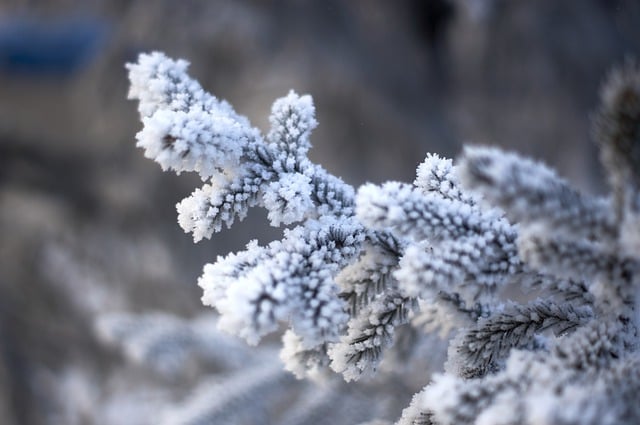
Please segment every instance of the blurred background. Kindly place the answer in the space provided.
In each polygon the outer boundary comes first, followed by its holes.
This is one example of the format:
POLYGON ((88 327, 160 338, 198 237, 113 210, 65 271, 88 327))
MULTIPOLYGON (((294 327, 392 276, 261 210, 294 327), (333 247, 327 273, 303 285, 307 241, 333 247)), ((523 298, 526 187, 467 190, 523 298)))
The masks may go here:
MULTIPOLYGON (((290 89, 313 95, 320 124, 312 138, 311 158, 355 186, 367 181, 413 180, 416 166, 429 151, 453 158, 464 143, 496 144, 546 161, 582 189, 600 194, 605 190, 590 132, 589 116, 596 107, 600 83, 609 69, 629 56, 640 57, 640 0, 352 0, 245 0, 237 1, 88 0, 0 1, 0 424, 91 424, 158 423, 148 415, 149 407, 181 401, 202 378, 198 368, 162 377, 146 369, 144 355, 133 362, 96 323, 109 315, 159 312, 188 321, 210 312, 200 304, 196 281, 204 263, 214 261, 217 255, 240 249, 253 237, 264 243, 280 235, 278 229, 269 229, 264 213, 254 210, 246 221, 196 246, 177 226, 175 204, 201 184, 196 176, 165 174, 135 147, 135 134, 141 127, 134 103, 126 100, 128 86, 124 64, 136 60, 138 53, 157 49, 191 62, 191 73, 207 90, 228 101, 257 126, 265 130, 271 103, 290 89)), ((409 401, 410 392, 386 412, 392 420, 409 401)), ((228 366, 198 365, 222 372, 228 366)))

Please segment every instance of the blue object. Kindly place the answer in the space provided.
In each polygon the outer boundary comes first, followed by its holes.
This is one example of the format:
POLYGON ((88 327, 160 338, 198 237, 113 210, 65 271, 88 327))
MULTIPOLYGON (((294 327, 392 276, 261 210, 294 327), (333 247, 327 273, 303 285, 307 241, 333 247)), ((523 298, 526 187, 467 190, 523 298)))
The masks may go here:
POLYGON ((71 75, 89 63, 101 49, 108 32, 108 26, 105 21, 90 17, 67 18, 51 20, 44 20, 24 17, 0 20, 0 72, 15 74, 26 74, 36 76, 53 76, 62 77, 71 75))

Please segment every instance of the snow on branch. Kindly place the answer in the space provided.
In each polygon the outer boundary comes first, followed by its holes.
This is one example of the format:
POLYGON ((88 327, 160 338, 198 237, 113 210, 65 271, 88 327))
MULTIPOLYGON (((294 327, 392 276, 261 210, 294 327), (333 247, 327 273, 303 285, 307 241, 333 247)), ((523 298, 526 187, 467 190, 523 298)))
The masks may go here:
POLYGON ((356 261, 346 266, 336 278, 341 288, 340 296, 347 304, 350 315, 354 316, 371 302, 376 296, 397 285, 392 275, 398 264, 398 256, 379 246, 367 246, 364 250, 364 254, 356 261))
POLYGON ((560 305, 548 300, 538 300, 528 305, 510 304, 501 311, 485 319, 481 319, 472 328, 462 331, 452 342, 453 353, 449 356, 449 366, 457 369, 456 374, 468 378, 482 376, 493 369, 500 369, 504 360, 513 348, 522 349, 526 348, 535 349, 544 348, 544 344, 535 337, 548 330, 552 331, 557 335, 561 335, 587 322, 593 315, 591 309, 587 308, 577 309, 567 304, 560 305))
MULTIPOLYGON (((441 340, 428 350, 445 352, 449 346, 445 373, 434 377, 403 412, 399 424, 427 425, 638 424, 640 411, 637 406, 640 286, 640 142, 640 67, 631 63, 612 75, 603 90, 603 105, 596 117, 596 133, 613 194, 609 199, 581 193, 543 164, 494 148, 466 147, 457 163, 430 153, 419 166, 413 184, 391 182, 354 188, 309 160, 310 136, 317 124, 312 97, 291 92, 274 102, 265 137, 227 103, 205 92, 187 73, 187 63, 156 53, 141 55, 137 63, 128 65, 131 86, 129 97, 138 100, 143 129, 137 134, 138 146, 165 169, 198 172, 205 184, 177 205, 179 225, 198 242, 246 217, 249 207, 265 207, 270 225, 284 228, 282 238, 261 247, 255 240, 242 251, 224 256, 205 266, 198 283, 203 290, 202 302, 218 310, 218 327, 254 343, 285 325, 281 361, 298 377, 327 377, 330 368, 352 382, 376 370, 402 324, 415 333, 438 333, 441 340)), ((229 408, 239 408, 242 392, 251 400, 281 378, 279 374, 246 371, 250 385, 222 394, 219 384, 201 392, 220 399, 207 407, 203 397, 186 404, 185 416, 202 408, 203 418, 235 418, 229 408)), ((133 333, 111 333, 135 341, 133 353, 152 353, 182 325, 167 323, 156 344, 154 338, 136 339, 133 333)), ((334 399, 327 393, 297 410, 288 418, 293 424, 314 417, 334 399)), ((410 338, 413 344, 431 338, 410 338)), ((187 346, 194 342, 186 338, 179 343, 187 346)), ((387 356, 392 361, 409 357, 387 356)))
POLYGON ((226 367, 236 367, 250 359, 239 348, 238 341, 215 331, 217 319, 209 314, 189 321, 164 313, 156 313, 141 315, 122 313, 102 314, 97 320, 95 326, 99 338, 107 344, 121 347, 125 355, 135 363, 146 365, 160 374, 171 378, 185 370, 185 365, 199 361, 211 362, 226 367))
POLYGON ((420 189, 425 193, 434 192, 445 199, 456 200, 472 205, 477 202, 473 195, 462 189, 460 185, 456 170, 451 159, 442 158, 436 154, 428 153, 424 161, 417 167, 416 178, 413 183, 416 187, 420 189))
POLYGON ((269 212, 269 219, 274 226, 302 221, 307 215, 316 217, 334 210, 346 213, 353 202, 353 189, 308 160, 305 155, 310 147, 309 135, 316 125, 315 110, 310 95, 300 96, 292 91, 285 97, 274 102, 270 122, 273 127, 264 141, 258 130, 250 126, 248 120, 234 111, 230 105, 205 92, 198 83, 187 75, 188 63, 182 60, 174 61, 159 52, 141 55, 138 63, 127 65, 131 82, 129 98, 139 100, 139 110, 144 127, 137 135, 138 146, 145 150, 145 155, 159 163, 163 168, 177 171, 197 171, 204 180, 211 178, 211 182, 178 204, 179 223, 186 232, 192 232, 195 241, 209 237, 224 226, 231 227, 236 217, 243 220, 250 206, 263 205, 269 212))
POLYGON ((519 242, 519 250, 523 259, 532 266, 544 272, 565 278, 575 277, 583 279, 590 279, 601 276, 611 282, 631 282, 632 278, 640 269, 640 262, 633 258, 621 257, 600 245, 587 240, 577 241, 560 237, 548 238, 537 236, 541 233, 534 227, 522 233, 519 242))
POLYGON ((202 382, 193 390, 192 395, 184 400, 179 404, 166 409, 162 413, 162 419, 161 424, 171 425, 175 424, 188 425, 222 423, 261 423, 261 418, 266 415, 268 399, 278 393, 274 388, 290 386, 292 378, 275 363, 267 367, 260 365, 253 365, 239 370, 236 376, 231 376, 224 379, 214 377, 202 382), (252 409, 247 409, 246 405, 251 405, 252 409))
POLYGON ((283 336, 283 347, 280 353, 280 358, 284 364, 285 369, 291 372, 299 379, 306 377, 319 379, 328 368, 330 361, 327 351, 329 346, 325 343, 310 348, 304 344, 303 339, 291 330, 287 330, 283 336))
POLYGON ((403 297, 395 292, 381 297, 377 298, 365 309, 350 321, 348 333, 337 343, 332 345, 329 349, 329 355, 332 360, 331 368, 337 372, 342 374, 347 381, 357 380, 364 374, 374 371, 382 358, 382 351, 391 345, 396 327, 408 322, 409 314, 416 306, 415 300, 403 297))
POLYGON ((443 196, 436 192, 423 193, 420 189, 405 184, 392 182, 380 187, 368 184, 359 189, 356 200, 357 217, 366 225, 374 229, 389 231, 398 238, 413 241, 405 250, 397 270, 394 274, 402 290, 409 296, 427 297, 440 291, 451 292, 463 291, 468 299, 475 299, 483 292, 490 292, 502 285, 509 276, 522 271, 515 242, 517 234, 515 228, 510 224, 495 210, 483 210, 471 203, 443 196))
POLYGON ((617 234, 615 223, 607 200, 583 195, 573 188, 543 164, 494 148, 468 146, 464 150, 459 164, 460 176, 465 186, 481 193, 487 201, 504 209, 512 222, 528 223, 535 222, 545 224, 551 232, 563 231, 569 236, 577 239, 583 237, 590 239, 605 240, 614 238, 617 234))
POLYGON ((477 302, 469 306, 467 304, 458 293, 441 292, 430 298, 418 298, 419 312, 415 314, 411 321, 413 326, 428 333, 436 333, 443 338, 447 337, 453 332, 471 325, 479 319, 483 317, 488 317, 492 312, 492 306, 477 302))
POLYGON ((318 124, 315 118, 315 108, 311 96, 307 95, 302 96, 298 96, 294 91, 290 91, 288 95, 275 101, 273 105, 270 118, 271 130, 267 136, 267 140, 272 143, 276 144, 278 148, 291 154, 298 159, 303 160, 311 146, 310 139, 311 132, 318 124))
POLYGON ((434 247, 424 244, 417 244, 409 246, 406 250, 394 275, 399 282, 399 287, 409 296, 425 298, 430 298, 441 292, 461 295, 466 302, 473 302, 493 292, 508 281, 515 274, 519 273, 520 268, 515 255, 509 256, 499 250, 492 250, 481 237, 468 240, 451 241, 434 247))
POLYGON ((141 55, 138 63, 127 65, 131 84, 128 98, 139 100, 138 110, 144 125, 144 129, 137 134, 138 146, 145 150, 145 156, 158 162, 164 170, 170 169, 179 173, 183 171, 196 171, 204 178, 210 177, 218 171, 236 166, 246 146, 260 138, 258 131, 250 126, 246 118, 237 115, 230 105, 217 99, 204 91, 198 83, 186 74, 188 63, 183 60, 173 61, 160 52, 141 55))
POLYGON ((306 226, 300 226, 286 232, 283 241, 274 241, 265 248, 251 243, 246 251, 220 259, 214 265, 207 265, 198 283, 204 289, 203 302, 217 308, 221 315, 220 328, 243 337, 251 343, 257 343, 262 336, 277 329, 278 322, 294 317, 293 324, 298 334, 304 337, 309 346, 337 338, 348 317, 344 311, 344 303, 338 296, 338 288, 334 281, 337 270, 358 253, 363 237, 358 226, 326 217, 323 221, 309 221, 306 226))
POLYGON ((407 184, 389 182, 380 187, 368 184, 359 189, 357 197, 357 215, 360 220, 374 229, 393 228, 394 234, 404 237, 412 237, 417 240, 428 239, 434 241, 449 239, 479 236, 492 232, 496 234, 495 239, 504 239, 504 243, 513 242, 515 234, 509 223, 504 220, 497 211, 482 211, 465 202, 445 198, 438 194, 424 194, 419 190, 407 184))

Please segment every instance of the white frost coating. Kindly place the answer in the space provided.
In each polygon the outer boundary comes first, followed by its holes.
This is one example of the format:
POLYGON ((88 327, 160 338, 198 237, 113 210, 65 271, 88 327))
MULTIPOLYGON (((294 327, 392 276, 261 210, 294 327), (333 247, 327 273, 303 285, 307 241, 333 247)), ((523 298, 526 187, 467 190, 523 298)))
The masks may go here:
POLYGON ((360 295, 368 289, 359 284, 379 281, 393 269, 397 264, 397 257, 392 257, 379 248, 372 246, 367 246, 366 252, 355 262, 345 267, 338 276, 337 279, 344 291, 353 291, 360 295))
POLYGON ((408 407, 403 410, 401 417, 395 425, 411 425, 423 423, 428 424, 426 420, 429 414, 424 411, 423 406, 424 402, 423 401, 424 393, 423 395, 424 390, 413 395, 412 399, 408 407), (422 418, 423 422, 419 422, 422 418))
POLYGON ((434 376, 431 384, 426 387, 422 392, 422 396, 419 400, 419 407, 424 411, 428 411, 433 414, 438 424, 447 425, 457 425, 450 416, 449 410, 453 406, 462 406, 463 404, 459 399, 459 392, 462 385, 461 381, 457 378, 453 376, 444 374, 439 374, 434 376))
POLYGON ((522 271, 516 245, 517 231, 509 222, 495 209, 483 210, 477 205, 443 197, 438 191, 425 193, 409 185, 390 181, 380 187, 369 184, 360 188, 356 198, 356 216, 366 225, 378 230, 388 230, 398 238, 411 238, 419 242, 409 246, 400 261, 400 267, 394 274, 402 290, 410 297, 430 297, 439 291, 460 292, 467 301, 472 301, 483 292, 490 292, 503 284, 514 274, 522 271))
POLYGON ((477 207, 460 201, 448 199, 434 193, 423 194, 420 190, 406 184, 394 182, 388 182, 379 187, 368 183, 359 189, 356 199, 356 215, 365 224, 379 230, 392 228, 394 233, 400 236, 410 236, 417 240, 427 239, 432 240, 448 239, 487 234, 495 234, 496 240, 513 241, 516 236, 515 229, 495 210, 481 210, 477 207))
MULTIPOLYGON (((160 108, 170 106, 176 109, 187 109, 189 105, 187 96, 181 94, 187 87, 186 73, 189 63, 182 59, 174 61, 166 57, 163 53, 155 52, 140 55, 136 64, 128 64, 130 87, 128 94, 128 99, 139 99, 138 110, 142 117, 148 117, 160 108), (168 93, 175 93, 173 99, 167 96, 168 93)), ((203 93, 197 82, 192 81, 190 92, 201 97, 203 93)))
POLYGON ((138 108, 141 117, 148 117, 160 109, 165 109, 177 111, 187 111, 194 106, 198 106, 205 110, 217 110, 221 113, 230 117, 244 125, 249 125, 245 117, 238 115, 228 103, 220 100, 203 90, 199 83, 188 76, 187 71, 190 62, 181 59, 173 60, 160 52, 153 52, 139 55, 137 63, 130 63, 126 65, 130 84, 128 99, 135 99, 139 101, 138 108))
POLYGON ((404 184, 394 182, 386 184, 387 190, 383 190, 379 186, 372 184, 365 184, 359 188, 356 197, 356 206, 357 204, 356 214, 359 220, 380 229, 383 229, 389 226, 388 220, 393 220, 400 221, 404 218, 402 209, 394 205, 395 203, 391 193, 393 191, 397 192, 402 189, 406 192, 411 190, 404 184))
POLYGON ((296 173, 285 173, 276 181, 268 185, 263 196, 263 201, 265 208, 269 211, 268 216, 272 226, 278 227, 282 224, 287 225, 302 220, 313 209, 314 204, 311 198, 312 189, 310 178, 302 174, 296 173))
POLYGON ((519 416, 518 411, 522 407, 514 400, 518 400, 518 395, 514 390, 510 389, 498 395, 493 402, 493 404, 480 413, 477 418, 475 424, 478 425, 516 425, 521 423, 523 418, 519 416))
POLYGON ((303 343, 303 340, 291 330, 287 330, 283 335, 283 346, 280 352, 280 358, 284 364, 285 369, 293 373, 298 379, 302 379, 307 375, 308 365, 300 362, 298 357, 300 353, 307 350, 303 343))
MULTIPOLYGON (((307 159, 310 133, 317 124, 312 98, 291 92, 274 103, 270 119, 271 129, 265 139, 228 105, 208 94, 186 74, 187 64, 156 53, 141 56, 138 64, 128 66, 132 83, 129 97, 138 99, 144 128, 138 135, 138 144, 165 169, 197 171, 211 180, 178 205, 178 223, 198 241, 244 217, 251 206, 265 206, 271 225, 301 224, 284 232, 284 238, 263 247, 251 242, 245 251, 222 258, 205 267, 198 284, 204 289, 203 302, 220 311, 219 326, 254 343, 286 322, 292 330, 285 334, 282 356, 288 368, 300 375, 329 366, 350 380, 376 368, 384 349, 391 345, 396 326, 404 322, 417 303, 423 307, 422 326, 444 331, 463 326, 450 347, 447 375, 436 378, 404 414, 402 422, 444 425, 513 425, 517 424, 634 425, 640 422, 638 361, 638 236, 637 201, 633 210, 621 215, 606 200, 582 195, 542 164, 494 149, 468 148, 455 168, 449 160, 430 154, 418 168, 414 185, 395 183, 363 186, 355 197, 353 188, 307 159), (545 292, 545 298, 528 305, 506 302, 513 286, 528 282, 545 292), (486 209, 477 202, 482 199, 504 209, 512 224, 497 209, 486 209), (476 189, 482 197, 474 198, 467 190, 476 189)), ((409 352, 401 343, 412 344, 413 337, 404 333, 394 360, 409 352)), ((636 186, 624 188, 637 196, 636 186)))
POLYGON ((634 353, 622 354, 629 346, 620 327, 596 322, 591 322, 574 333, 554 340, 553 345, 548 352, 535 352, 524 350, 513 350, 503 370, 480 379, 465 380, 448 374, 436 376, 432 383, 425 388, 422 407, 423 412, 430 412, 438 425, 492 424, 522 424, 549 425, 558 423, 583 425, 620 424, 631 425, 636 423, 640 413, 637 403, 637 392, 640 388, 640 374, 637 367, 640 358, 634 353))
POLYGON ((291 318, 295 330, 309 347, 336 338, 348 319, 344 303, 338 296, 338 288, 333 279, 339 268, 357 254, 363 237, 358 224, 351 220, 338 220, 328 217, 318 222, 308 221, 306 225, 285 231, 285 238, 281 241, 275 241, 263 248, 254 243, 247 247, 247 251, 219 259, 217 263, 206 266, 199 283, 204 290, 203 302, 213 306, 222 314, 219 323, 220 329, 239 335, 251 343, 257 343, 262 336, 276 329, 278 324, 291 318))
POLYGON ((314 347, 310 347, 305 344, 304 340, 293 331, 289 330, 282 335, 283 346, 280 352, 280 358, 282 361, 285 369, 293 373, 299 379, 308 378, 319 380, 324 377, 326 371, 326 367, 329 363, 329 358, 326 352, 326 344, 321 344, 314 347))
POLYGON ((560 278, 575 278, 584 279, 588 284, 589 291, 599 302, 602 309, 618 314, 626 310, 625 314, 634 315, 629 308, 634 304, 637 291, 634 287, 634 278, 640 270, 640 261, 632 257, 627 257, 623 254, 615 255, 608 246, 590 241, 585 238, 578 240, 561 237, 552 237, 540 231, 538 226, 531 226, 524 229, 517 245, 522 259, 533 267, 560 278))
POLYGON ((608 241, 617 235, 614 217, 609 201, 605 199, 586 196, 576 190, 549 168, 542 163, 494 148, 480 147, 465 147, 458 169, 461 181, 465 187, 479 191, 486 200, 494 205, 504 208, 511 220, 524 224, 534 222, 546 224, 548 232, 555 234, 561 232, 570 237, 578 239, 584 237, 595 240, 608 241))
POLYGON ((286 225, 314 216, 339 214, 352 215, 353 188, 309 161, 306 154, 311 145, 309 138, 312 130, 317 126, 312 98, 308 95, 301 96, 292 91, 286 96, 274 102, 270 119, 271 127, 265 144, 258 130, 252 127, 246 117, 239 115, 226 103, 205 92, 200 85, 187 74, 188 63, 181 60, 173 61, 162 53, 141 54, 137 63, 127 65, 131 82, 129 98, 139 100, 139 110, 144 127, 137 135, 138 146, 144 149, 146 157, 154 159, 165 170, 198 172, 203 179, 211 178, 211 182, 177 205, 179 225, 187 232, 192 232, 196 242, 221 230, 223 225, 231 226, 236 219, 242 220, 250 207, 260 203, 268 210, 271 223, 275 226, 286 225))
MULTIPOLYGON (((234 214, 238 214, 240 219, 244 218, 248 214, 246 210, 235 211, 228 207, 233 204, 225 203, 225 193, 218 188, 206 183, 201 189, 197 189, 188 197, 184 199, 176 205, 178 216, 178 222, 181 228, 186 232, 191 232, 195 243, 205 238, 209 239, 213 233, 221 230, 223 223, 230 227, 234 220, 234 214)), ((242 196, 242 194, 235 195, 229 194, 230 197, 242 196)), ((245 199, 239 199, 238 201, 247 200, 245 199)))
POLYGON ((418 166, 414 185, 425 193, 432 192, 436 192, 444 198, 461 201, 472 205, 476 202, 471 195, 462 191, 451 159, 444 158, 432 153, 428 153, 424 161, 418 166))
POLYGON ((257 344, 262 336, 276 330, 278 321, 286 319, 288 311, 284 305, 289 294, 285 290, 284 284, 274 290, 268 287, 274 280, 286 278, 278 269, 271 276, 271 270, 263 265, 259 265, 248 274, 237 279, 234 284, 229 286, 223 298, 217 301, 215 305, 220 314, 219 329, 246 339, 249 344, 253 345, 257 344))
POLYGON ((217 261, 212 264, 205 264, 202 275, 198 280, 198 284, 203 290, 202 301, 204 305, 213 306, 218 302, 224 298, 227 290, 236 280, 240 276, 245 273, 252 267, 256 265, 260 260, 266 256, 266 249, 258 245, 258 241, 254 240, 247 244, 246 249, 237 253, 230 253, 226 257, 218 256, 217 261))
POLYGON ((394 275, 399 283, 399 287, 409 296, 416 297, 431 298, 440 291, 449 292, 459 292, 463 297, 464 301, 473 303, 480 295, 491 293, 508 282, 512 275, 519 272, 521 268, 515 249, 504 252, 494 247, 482 237, 448 241, 433 248, 427 244, 418 244, 410 245, 406 250, 394 275))
POLYGON ((338 288, 334 281, 333 276, 335 272, 331 266, 326 269, 314 270, 309 272, 303 285, 307 287, 302 292, 303 306, 297 309, 292 316, 292 327, 295 332, 303 336, 307 346, 314 346, 323 342, 336 340, 344 328, 349 318, 344 302, 338 298, 338 288))
POLYGON ((463 315, 455 306, 443 302, 435 296, 427 299, 420 298, 418 302, 419 306, 418 311, 411 320, 412 325, 426 333, 437 333, 441 339, 445 339, 455 330, 461 327, 469 325, 470 319, 467 315, 463 315))
POLYGON ((315 118, 315 109, 311 96, 307 95, 300 96, 292 90, 287 94, 289 95, 276 100, 272 107, 270 119, 271 129, 267 137, 269 142, 278 144, 284 149, 299 157, 305 155, 311 146, 309 138, 312 131, 318 124, 315 118))
POLYGON ((350 314, 355 315, 363 308, 367 306, 374 297, 389 290, 392 286, 396 284, 391 275, 392 271, 397 267, 398 259, 397 255, 391 253, 375 245, 366 244, 363 248, 364 254, 359 257, 358 260, 350 264, 343 268, 336 278, 336 282, 340 285, 342 296, 348 304, 350 314))
POLYGON ((197 171, 203 179, 212 176, 219 170, 223 170, 237 166, 244 147, 251 141, 259 137, 255 130, 245 126, 227 116, 221 114, 217 111, 204 111, 193 108, 186 112, 181 111, 159 110, 152 115, 143 119, 144 128, 136 135, 138 141, 137 146, 145 149, 145 156, 158 162, 164 170, 173 170, 179 173, 183 171, 197 171))
POLYGON ((231 181, 227 181, 223 179, 212 179, 211 184, 206 184, 201 188, 196 190, 188 197, 184 199, 176 205, 179 226, 186 232, 191 232, 195 243, 204 238, 209 239, 214 232, 219 232, 223 225, 230 228, 236 219, 242 221, 248 213, 249 208, 257 203, 261 180, 241 175, 231 181))
POLYGON ((129 98, 139 100, 139 109, 144 127, 136 136, 138 147, 145 149, 145 156, 159 163, 164 170, 173 170, 179 173, 183 171, 196 171, 204 179, 226 169, 236 167, 245 147, 251 142, 260 139, 258 131, 250 126, 246 118, 238 116, 228 104, 220 102, 201 88, 198 83, 188 77, 186 71, 188 64, 183 61, 174 61, 159 53, 155 53, 148 55, 141 55, 137 64, 131 64, 127 66, 131 83, 129 98))
POLYGON ((335 371, 342 374, 346 381, 358 380, 364 375, 374 372, 382 358, 382 351, 391 345, 395 331, 395 327, 407 322, 409 312, 413 306, 413 301, 394 293, 377 298, 350 320, 347 334, 342 337, 339 342, 330 346, 328 353, 331 360, 331 368, 335 371))

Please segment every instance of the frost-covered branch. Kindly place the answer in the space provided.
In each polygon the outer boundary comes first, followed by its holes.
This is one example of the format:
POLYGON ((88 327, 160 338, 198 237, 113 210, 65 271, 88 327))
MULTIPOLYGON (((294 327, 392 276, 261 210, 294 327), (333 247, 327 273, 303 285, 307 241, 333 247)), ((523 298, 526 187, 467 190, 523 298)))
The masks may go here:
POLYGON ((495 148, 473 147, 465 147, 459 166, 461 179, 469 189, 479 190, 488 202, 504 209, 511 221, 528 224, 533 222, 544 223, 551 232, 563 231, 570 237, 578 239, 583 237, 604 241, 616 237, 617 233, 616 225, 607 200, 586 196, 571 187, 568 183, 557 176, 555 172, 540 163, 510 153, 506 153, 495 148))
POLYGON ((317 165, 310 163, 305 155, 310 146, 309 137, 316 124, 314 107, 310 96, 299 96, 293 91, 274 103, 270 120, 272 127, 265 141, 246 118, 237 114, 229 104, 205 92, 198 83, 186 74, 188 63, 182 60, 174 61, 158 52, 140 56, 138 63, 128 65, 131 84, 129 98, 139 100, 139 110, 144 126, 137 136, 139 147, 145 149, 145 155, 159 163, 163 168, 177 171, 197 171, 204 180, 211 178, 210 182, 178 204, 179 222, 184 231, 193 233, 194 241, 211 237, 212 233, 220 231, 223 224, 230 227, 236 218, 244 219, 250 206, 261 205, 268 209, 270 222, 275 226, 301 221, 308 215, 317 216, 333 212, 348 214, 353 201, 353 189, 317 165))
POLYGON ((170 169, 179 173, 183 171, 196 171, 204 178, 210 177, 229 168, 236 167, 245 148, 257 142, 260 138, 259 132, 250 126, 247 119, 237 114, 230 105, 205 92, 197 81, 191 79, 186 72, 189 63, 183 60, 172 61, 160 52, 141 55, 137 64, 128 64, 130 83, 129 98, 139 100, 138 109, 145 128, 137 134, 138 146, 145 150, 145 156, 158 162, 165 170, 170 169))
POLYGON ((139 315, 123 313, 111 313, 97 317, 96 330, 100 340, 110 345, 121 347, 126 356, 134 362, 148 366, 165 376, 172 377, 184 371, 187 364, 200 360, 214 363, 223 367, 236 367, 250 359, 245 352, 240 350, 236 340, 216 332, 216 318, 208 315, 189 321, 179 319, 174 316, 162 313, 139 315))
POLYGON ((347 381, 357 380, 364 374, 375 370, 382 357, 382 351, 392 344, 395 327, 407 323, 409 314, 415 306, 415 300, 404 297, 397 293, 390 293, 374 300, 367 308, 362 310, 351 320, 347 334, 337 343, 332 345, 329 350, 329 355, 332 360, 331 368, 337 372, 342 374, 347 381))
POLYGON ((367 246, 364 253, 358 260, 344 268, 336 278, 341 288, 340 297, 346 301, 350 315, 355 316, 378 295, 397 286, 392 274, 397 269, 399 253, 392 252, 379 246, 367 246))
POLYGON ((451 159, 442 158, 436 154, 428 153, 425 159, 418 167, 416 173, 416 178, 412 184, 425 193, 433 192, 439 194, 443 199, 455 200, 472 205, 477 202, 471 193, 463 190, 460 185, 456 170, 451 159))
POLYGON ((291 377, 275 364, 269 366, 255 365, 236 372, 238 375, 226 379, 212 378, 201 383, 194 390, 191 396, 178 405, 164 410, 161 424, 171 425, 175 424, 186 425, 221 423, 236 423, 257 424, 264 423, 270 394, 275 395, 273 389, 291 384, 291 377), (245 409, 246 405, 252 405, 252 409, 245 409))
MULTIPOLYGON (((545 164, 494 148, 466 147, 457 163, 430 153, 418 167, 414 184, 392 182, 355 189, 308 159, 311 132, 317 125, 312 97, 291 92, 273 104, 266 137, 227 103, 215 98, 187 75, 187 63, 155 53, 141 56, 138 63, 128 65, 131 82, 130 98, 137 99, 144 128, 137 135, 138 145, 165 169, 197 172, 206 183, 177 205, 179 225, 197 241, 243 219, 252 206, 265 208, 270 225, 284 228, 283 237, 262 247, 254 240, 242 251, 227 255, 206 266, 198 282, 203 291, 203 302, 219 311, 218 327, 254 343, 285 326, 281 359, 297 377, 327 377, 330 368, 351 382, 376 370, 400 325, 413 326, 411 334, 438 333, 442 352, 449 346, 446 370, 415 396, 398 423, 431 425, 636 424, 640 417, 634 398, 640 385, 637 373, 640 290, 640 140, 640 68, 632 63, 612 75, 603 90, 603 105, 596 118, 596 132, 613 196, 599 197, 579 192, 545 164), (590 406, 588 392, 596 395, 590 406)), ((288 416, 290 424, 312 420, 336 398, 325 392, 288 416)), ((237 406, 240 390, 222 396, 228 406, 237 406)), ((228 411, 214 406, 212 418, 224 418, 228 411)), ((268 386, 256 379, 246 393, 268 386)), ((150 339, 138 346, 159 346, 150 339)), ((410 343, 428 338, 412 337, 410 343)))
POLYGON ((566 333, 586 322, 594 316, 590 308, 575 309, 569 304, 559 304, 546 300, 539 300, 529 305, 510 304, 501 311, 485 319, 481 319, 471 328, 463 331, 452 342, 451 348, 455 351, 449 356, 449 368, 455 368, 456 374, 465 377, 476 377, 481 376, 493 369, 497 369, 501 367, 500 363, 507 357, 513 348, 524 349, 524 348, 537 349, 545 347, 536 337, 547 330, 552 331, 557 335, 566 333))
POLYGON ((338 298, 338 288, 333 279, 339 268, 357 253, 362 239, 358 225, 349 225, 347 220, 340 222, 328 218, 322 221, 310 221, 305 225, 286 232, 283 241, 274 241, 266 247, 260 247, 256 244, 249 245, 247 251, 220 259, 214 264, 207 265, 198 283, 204 289, 203 302, 217 308, 222 315, 220 325, 222 329, 240 335, 255 344, 262 335, 276 330, 278 323, 292 317, 295 331, 306 339, 309 347, 337 337, 348 316, 344 312, 344 302, 338 298))

